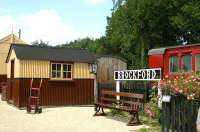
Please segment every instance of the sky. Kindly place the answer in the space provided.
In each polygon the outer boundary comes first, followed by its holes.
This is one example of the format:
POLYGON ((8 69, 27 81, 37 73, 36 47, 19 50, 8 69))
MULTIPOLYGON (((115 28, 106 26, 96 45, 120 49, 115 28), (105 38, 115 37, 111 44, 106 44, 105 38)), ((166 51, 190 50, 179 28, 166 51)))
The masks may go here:
POLYGON ((22 32, 21 37, 25 42, 30 43, 36 40, 42 40, 45 42, 49 42, 50 45, 54 45, 61 44, 72 41, 78 39, 87 37, 94 38, 98 38, 104 35, 107 23, 106 17, 111 15, 112 0, 0 0, 0 38, 1 38, 9 34, 13 33, 18 36, 18 31, 20 28, 22 32))

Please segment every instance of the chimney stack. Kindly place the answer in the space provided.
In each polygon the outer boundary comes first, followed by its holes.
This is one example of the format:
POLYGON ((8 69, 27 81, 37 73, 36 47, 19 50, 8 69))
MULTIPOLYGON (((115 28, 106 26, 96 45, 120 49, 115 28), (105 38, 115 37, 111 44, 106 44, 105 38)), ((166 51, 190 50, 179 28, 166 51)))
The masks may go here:
POLYGON ((20 28, 18 33, 20 40, 21 38, 21 30, 20 28))

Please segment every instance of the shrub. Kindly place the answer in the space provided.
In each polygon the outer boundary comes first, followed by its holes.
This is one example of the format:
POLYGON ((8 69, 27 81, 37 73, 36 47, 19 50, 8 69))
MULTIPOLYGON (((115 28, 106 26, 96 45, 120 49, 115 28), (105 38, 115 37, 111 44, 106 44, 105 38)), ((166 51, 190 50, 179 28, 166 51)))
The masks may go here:
POLYGON ((197 98, 200 98, 200 74, 191 73, 186 74, 184 73, 180 73, 176 75, 171 77, 165 76, 165 78, 162 83, 161 88, 165 89, 163 90, 167 90, 171 93, 169 94, 182 94, 187 97, 188 101, 189 100, 197 98))
MULTIPOLYGON (((116 115, 120 115, 125 116, 125 113, 122 111, 114 109, 112 109, 110 110, 112 115, 115 116, 116 115)), ((118 107, 124 106, 124 104, 122 103, 112 103, 113 106, 117 108, 118 107)))

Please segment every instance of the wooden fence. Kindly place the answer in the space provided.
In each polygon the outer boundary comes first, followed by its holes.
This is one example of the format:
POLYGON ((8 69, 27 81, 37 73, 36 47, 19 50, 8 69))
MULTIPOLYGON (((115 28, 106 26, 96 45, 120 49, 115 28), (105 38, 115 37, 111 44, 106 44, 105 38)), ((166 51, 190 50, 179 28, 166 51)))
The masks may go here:
POLYGON ((162 132, 196 132, 196 121, 200 104, 200 100, 195 100, 189 101, 185 96, 181 95, 173 95, 172 97, 171 95, 171 100, 169 103, 165 102, 163 102, 162 107, 161 121, 162 127, 162 132))

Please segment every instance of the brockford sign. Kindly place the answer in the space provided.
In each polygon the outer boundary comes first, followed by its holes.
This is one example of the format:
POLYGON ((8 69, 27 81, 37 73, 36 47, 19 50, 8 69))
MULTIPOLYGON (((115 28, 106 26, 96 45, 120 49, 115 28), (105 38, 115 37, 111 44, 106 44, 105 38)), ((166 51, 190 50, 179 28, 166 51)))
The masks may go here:
POLYGON ((161 80, 161 68, 155 68, 153 69, 145 69, 133 70, 129 70, 115 71, 114 74, 114 80, 118 81, 123 80, 161 80))

